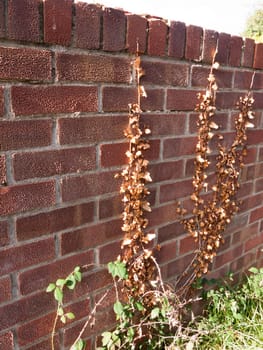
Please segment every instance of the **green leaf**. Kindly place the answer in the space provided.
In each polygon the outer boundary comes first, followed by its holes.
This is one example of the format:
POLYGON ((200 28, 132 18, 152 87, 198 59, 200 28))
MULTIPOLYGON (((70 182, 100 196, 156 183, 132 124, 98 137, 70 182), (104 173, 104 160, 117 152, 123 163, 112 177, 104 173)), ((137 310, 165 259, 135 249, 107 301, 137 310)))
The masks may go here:
POLYGON ((58 287, 56 287, 54 291, 54 296, 55 300, 56 300, 60 303, 62 303, 63 298, 63 294, 62 290, 58 287))
POLYGON ((255 267, 251 267, 249 270, 249 272, 254 273, 252 274, 257 274, 258 273, 258 269, 255 267))
POLYGON ((56 286, 61 287, 63 287, 65 285, 66 281, 65 279, 58 279, 56 282, 56 286))
POLYGON ((58 316, 62 316, 64 313, 64 311, 62 307, 59 307, 57 311, 58 316))
POLYGON ((124 310, 122 303, 118 301, 116 303, 115 301, 114 308, 113 306, 115 314, 118 314, 116 315, 121 316, 123 312, 123 308, 124 310))
POLYGON ((76 285, 76 281, 74 276, 72 274, 68 276, 66 280, 66 284, 67 288, 70 288, 68 289, 72 290, 74 289, 76 285))
POLYGON ((80 339, 79 339, 77 343, 72 347, 72 350, 84 350, 86 343, 84 340, 80 339))
POLYGON ((158 317, 160 313, 160 309, 157 307, 155 308, 151 311, 151 313, 150 318, 153 319, 157 318, 158 317))
POLYGON ((106 332, 108 331, 102 333, 102 344, 103 346, 107 346, 108 343, 111 342, 112 333, 110 332, 106 332))
POLYGON ((135 302, 135 307, 136 307, 138 311, 143 311, 144 309, 143 305, 139 302, 135 302))
POLYGON ((65 315, 62 315, 60 318, 61 321, 64 325, 66 323, 66 319, 65 315))
POLYGON ((46 292, 52 292, 56 287, 57 286, 53 283, 50 283, 46 289, 46 292))
POLYGON ((71 319, 69 320, 75 319, 75 317, 74 313, 70 312, 69 312, 65 314, 66 318, 71 319))
POLYGON ((108 263, 108 269, 110 274, 114 277, 118 277, 121 279, 126 279, 127 277, 127 271, 125 263, 121 262, 123 261, 118 261, 108 263))

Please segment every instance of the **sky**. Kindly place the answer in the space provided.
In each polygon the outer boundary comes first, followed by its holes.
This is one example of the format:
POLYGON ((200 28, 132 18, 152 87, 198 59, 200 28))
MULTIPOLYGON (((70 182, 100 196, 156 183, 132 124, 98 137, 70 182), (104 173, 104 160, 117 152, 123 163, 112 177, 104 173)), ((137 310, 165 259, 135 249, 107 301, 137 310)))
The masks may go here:
POLYGON ((210 29, 234 35, 241 35, 245 28, 247 19, 258 7, 263 6, 263 0, 186 0, 101 0, 87 0, 88 3, 99 3, 108 7, 121 8, 135 14, 148 14, 158 16, 168 20, 180 21, 189 25, 191 24, 200 26, 206 29, 210 29))

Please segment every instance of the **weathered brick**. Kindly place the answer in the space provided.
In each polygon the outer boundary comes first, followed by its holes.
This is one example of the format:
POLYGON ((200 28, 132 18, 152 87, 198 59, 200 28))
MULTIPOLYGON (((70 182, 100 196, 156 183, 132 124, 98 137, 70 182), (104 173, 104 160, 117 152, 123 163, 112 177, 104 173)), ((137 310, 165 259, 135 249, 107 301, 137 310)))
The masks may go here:
POLYGON ((46 207, 54 204, 56 199, 55 196, 55 185, 54 181, 50 181, 46 182, 27 184, 21 185, 0 187, 0 215, 9 215, 14 213, 23 212, 28 210, 46 207))
POLYGON ((255 46, 255 53, 254 57, 253 68, 259 69, 263 69, 263 43, 257 43, 255 46))
POLYGON ((182 180, 184 181, 179 181, 175 183, 162 185, 160 188, 160 202, 162 203, 170 201, 178 200, 191 194, 193 190, 192 184, 192 180, 182 180))
MULTIPOLYGON (((207 79, 209 75, 210 69, 200 66, 194 66, 193 65, 191 79, 192 77, 192 86, 198 86, 203 87, 207 85, 207 79)), ((214 76, 215 74, 217 84, 220 89, 225 88, 230 88, 232 84, 233 73, 232 71, 218 70, 214 70, 214 76)))
POLYGON ((27 86, 13 86, 11 92, 13 112, 17 115, 33 115, 55 113, 91 112, 97 111, 98 107, 98 103, 97 88, 92 86, 39 86, 35 87, 27 86))
POLYGON ((142 123, 146 125, 150 128, 151 132, 151 136, 157 137, 170 135, 172 136, 185 134, 186 130, 186 123, 187 119, 185 113, 172 113, 170 112, 166 114, 159 114, 161 113, 155 114, 142 114, 141 119, 142 123))
POLYGON ((216 50, 218 37, 218 32, 217 32, 213 30, 204 30, 203 53, 202 51, 202 61, 206 63, 210 63, 210 65, 213 61, 216 50))
MULTIPOLYGON (((92 250, 91 251, 79 253, 69 257, 61 259, 57 259, 55 262, 49 263, 46 262, 46 264, 39 267, 33 267, 32 269, 19 273, 18 279, 19 281, 19 289, 22 295, 25 295, 36 291, 45 289, 48 285, 51 282, 68 275, 77 266, 82 266, 94 263, 94 254, 92 250)), ((87 287, 84 285, 81 287, 87 291, 87 287)))
POLYGON ((185 47, 186 31, 186 27, 185 23, 172 21, 170 27, 169 34, 168 55, 175 58, 180 59, 184 58, 185 47))
POLYGON ((1 149, 2 151, 7 150, 29 148, 36 147, 47 146, 51 144, 52 134, 52 120, 20 120, 18 121, 0 121, 0 129, 1 149))
POLYGON ((68 46, 71 42, 71 36, 72 14, 72 10, 73 0, 55 0, 57 1, 49 0, 45 0, 43 4, 44 4, 44 42, 51 44, 58 44, 68 46))
POLYGON ((197 99, 197 95, 198 91, 192 90, 184 90, 168 89, 167 94, 167 109, 170 110, 185 111, 194 110, 196 105, 198 101, 197 99))
MULTIPOLYGON (((54 237, 44 240, 14 247, 3 249, 1 252, 0 260, 1 262, 0 271, 2 275, 34 265, 46 261, 53 259, 55 255, 54 237)), ((33 279, 31 283, 34 283, 33 279)))
POLYGON ((75 3, 76 18, 75 31, 75 45, 80 48, 89 49, 100 49, 100 35, 101 21, 102 11, 101 6, 93 4, 88 4, 83 2, 75 3))
POLYGON ((85 203, 74 206, 56 209, 51 211, 19 218, 16 221, 16 233, 18 241, 30 239, 41 236, 46 235, 63 230, 80 226, 86 223, 93 221, 94 213, 94 205, 93 201, 88 203, 85 203))
POLYGON ((149 55, 154 56, 165 56, 166 54, 167 34, 168 28, 165 22, 161 20, 157 19, 149 19, 149 25, 148 44, 148 48, 147 50, 149 55))
POLYGON ((218 42, 218 48, 215 60, 221 64, 228 64, 229 53, 230 47, 231 35, 224 33, 219 33, 218 42))
POLYGON ((100 219, 104 219, 114 217, 119 217, 123 209, 123 202, 122 204, 120 195, 116 195, 108 198, 103 198, 99 200, 99 217, 100 219))
POLYGON ((0 155, 0 186, 5 185, 6 183, 6 159, 5 155, 0 155))
POLYGON ((243 45, 243 40, 241 37, 237 36, 232 36, 230 42, 229 64, 229 65, 234 66, 240 66, 241 64, 242 53, 243 45))
POLYGON ((127 126, 127 117, 119 115, 120 116, 104 116, 96 117, 64 118, 59 119, 59 136, 61 144, 78 144, 93 143, 105 141, 123 139, 123 134, 122 130, 127 126))
MULTIPOLYGON (((142 77, 141 82, 144 85, 150 84, 159 85, 187 86, 188 82, 188 74, 189 66, 185 64, 175 64, 159 62, 143 61, 142 63, 142 67, 146 74, 142 77)), ((147 93, 147 86, 145 86, 146 90, 147 93)))
POLYGON ((2 247, 8 245, 10 241, 9 236, 9 234, 8 221, 0 221, 0 246, 2 247))
POLYGON ((42 50, 27 48, 22 48, 0 47, 0 78, 1 80, 38 81, 46 81, 51 80, 51 52, 47 50, 42 50))
POLYGON ((200 27, 191 25, 187 27, 186 32, 186 41, 185 54, 185 58, 190 60, 199 61, 201 60, 202 45, 202 41, 203 29, 200 27))
POLYGON ((235 72, 234 83, 234 88, 241 89, 249 90, 251 84, 252 78, 253 73, 249 71, 237 71, 235 72))
POLYGON ((163 111, 165 107, 164 106, 165 95, 163 89, 149 89, 151 88, 147 89, 147 98, 144 98, 144 96, 141 100, 141 107, 142 111, 148 111, 146 112, 153 111, 163 111))
POLYGON ((0 38, 4 38, 6 33, 5 20, 5 3, 6 2, 2 1, 0 3, 0 38))
POLYGON ((57 53, 57 74, 58 80, 65 81, 76 81, 99 82, 124 83, 129 83, 131 76, 130 60, 120 57, 101 55, 78 55, 62 53, 57 53))
POLYGON ((253 65, 254 58, 255 42, 253 39, 247 38, 246 38, 244 42, 244 51, 243 55, 242 66, 247 67, 252 67, 253 65))
POLYGON ((146 49, 147 37, 147 19, 143 17, 136 15, 131 14, 127 14, 127 35, 126 33, 127 39, 127 47, 129 52, 133 54, 137 52, 137 42, 138 44, 138 48, 140 53, 145 53, 146 49))
POLYGON ((100 163, 102 167, 108 167, 120 165, 127 163, 127 158, 125 154, 128 148, 128 144, 126 143, 115 143, 113 144, 104 144, 100 146, 100 163))
POLYGON ((88 227, 83 228, 78 230, 66 232, 61 235, 61 251, 63 255, 71 253, 77 251, 90 249, 97 246, 104 244, 115 239, 121 238, 123 234, 121 230, 121 223, 120 219, 116 219, 102 223, 98 223, 88 227))
POLYGON ((0 117, 4 115, 4 91, 3 87, 0 87, 0 117))
POLYGON ((63 201, 70 201, 82 198, 86 198, 103 194, 115 192, 118 190, 118 181, 114 178, 115 172, 110 171, 108 172, 95 173, 81 176, 68 177, 62 180, 62 197, 63 201))
POLYGON ((25 318, 25 315, 27 315, 27 319, 28 321, 34 318, 39 317, 40 314, 46 313, 53 309, 55 305, 54 299, 50 295, 44 291, 40 292, 42 293, 37 293, 33 295, 22 298, 10 304, 10 303, 0 308, 0 326, 2 330, 3 330, 16 325, 21 322, 24 322, 25 318))
MULTIPOLYGON (((0 303, 2 303, 11 300, 12 296, 12 289, 11 280, 9 276, 4 277, 0 278, 0 303)), ((1 340, 0 343, 1 345, 1 340)))
POLYGON ((4 350, 14 350, 14 342, 13 333, 10 331, 7 332, 0 335, 0 347, 4 350))
POLYGON ((39 8, 42 0, 8 0, 8 38, 16 40, 39 42, 40 40, 40 19, 39 8))
POLYGON ((125 29, 126 23, 125 16, 124 12, 116 9, 110 8, 106 8, 103 13, 103 50, 108 51, 120 51, 125 49, 125 29))
POLYGON ((111 112, 115 111, 116 112, 127 111, 128 109, 128 104, 131 103, 136 103, 137 101, 137 92, 135 88, 125 87, 113 87, 115 86, 108 87, 107 86, 103 88, 103 108, 104 112, 111 112))
POLYGON ((48 177, 63 174, 78 173, 89 170, 95 169, 96 165, 96 151, 95 147, 86 147, 82 148, 76 148, 37 152, 17 153, 13 155, 13 162, 14 176, 15 180, 20 180, 41 177, 48 177))

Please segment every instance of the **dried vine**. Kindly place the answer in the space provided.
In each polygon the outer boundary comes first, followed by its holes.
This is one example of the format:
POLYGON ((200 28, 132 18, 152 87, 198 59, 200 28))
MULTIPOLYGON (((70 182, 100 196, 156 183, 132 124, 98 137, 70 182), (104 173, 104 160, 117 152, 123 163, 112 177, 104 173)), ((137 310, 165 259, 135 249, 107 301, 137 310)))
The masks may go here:
POLYGON ((198 242, 199 246, 198 251, 193 264, 194 268, 194 272, 193 277, 207 273, 209 266, 213 261, 219 247, 224 242, 223 233, 234 214, 238 212, 240 203, 237 199, 237 193, 240 186, 240 172, 244 165, 244 158, 247 153, 246 144, 247 138, 246 129, 254 126, 251 120, 254 119, 253 104, 254 101, 250 91, 244 97, 240 97, 237 106, 239 112, 235 119, 235 137, 230 147, 228 148, 222 144, 223 135, 216 135, 216 131, 219 127, 213 120, 216 108, 215 106, 217 86, 215 77, 213 73, 213 68, 218 68, 218 64, 213 64, 208 79, 209 83, 204 95, 199 93, 198 97, 200 101, 196 106, 196 110, 199 114, 197 123, 198 129, 198 140, 195 151, 196 157, 194 163, 195 167, 193 179, 193 192, 191 196, 194 206, 191 218, 185 218, 186 211, 179 206, 178 213, 183 216, 182 222, 187 232, 198 242), (209 144, 213 137, 218 137, 218 154, 216 159, 215 182, 209 185, 208 176, 208 171, 210 163, 209 158, 210 151, 209 144), (212 191, 211 199, 205 200, 204 193, 212 191))

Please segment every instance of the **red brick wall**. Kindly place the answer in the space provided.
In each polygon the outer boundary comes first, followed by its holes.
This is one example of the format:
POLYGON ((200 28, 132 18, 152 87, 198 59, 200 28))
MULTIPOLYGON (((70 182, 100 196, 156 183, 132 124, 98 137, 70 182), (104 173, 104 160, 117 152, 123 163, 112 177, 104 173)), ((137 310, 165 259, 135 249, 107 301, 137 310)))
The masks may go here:
MULTIPOLYGON (((230 269, 238 273, 254 264, 263 265, 261 249, 263 245, 263 95, 263 44, 256 44, 251 40, 212 31, 178 22, 167 23, 160 19, 142 17, 117 10, 80 3, 75 4, 70 0, 4 0, 0 5, 0 208, 0 349, 42 350, 50 349, 49 338, 54 312, 52 297, 44 291, 48 283, 68 274, 75 265, 96 264, 87 268, 83 282, 74 293, 74 298, 67 296, 66 301, 81 320, 67 325, 57 338, 59 349, 67 348, 79 329, 85 317, 105 288, 109 288, 111 280, 103 265, 117 256, 122 235, 120 218, 121 204, 118 192, 120 183, 112 177, 125 163, 126 142, 123 136, 123 130, 127 122, 127 103, 135 101, 135 89, 131 82, 131 62, 138 37, 146 76, 142 79, 149 97, 142 102, 144 113, 141 120, 152 128, 151 149, 146 156, 151 162, 152 185, 150 199, 153 211, 150 215, 150 229, 157 233, 161 249, 159 256, 165 278, 171 279, 184 270, 191 258, 196 244, 185 234, 175 215, 176 201, 180 199, 187 204, 190 192, 196 134, 194 107, 197 93, 204 89, 214 50, 218 43, 217 60, 222 64, 217 74, 219 88, 218 97, 218 120, 225 132, 231 135, 234 104, 238 96, 246 92, 255 69, 254 91, 256 114, 256 129, 249 131, 249 149, 247 163, 243 173, 240 197, 244 200, 241 210, 225 234, 226 242, 214 262, 213 274, 218 276, 230 269)), ((98 312, 96 326, 86 332, 90 349, 94 344, 95 336, 114 321, 109 299, 98 312)))

